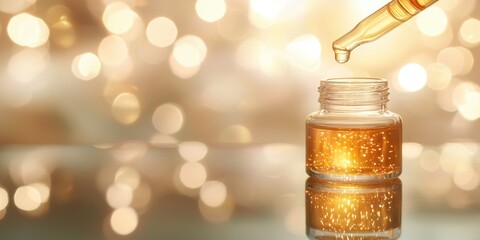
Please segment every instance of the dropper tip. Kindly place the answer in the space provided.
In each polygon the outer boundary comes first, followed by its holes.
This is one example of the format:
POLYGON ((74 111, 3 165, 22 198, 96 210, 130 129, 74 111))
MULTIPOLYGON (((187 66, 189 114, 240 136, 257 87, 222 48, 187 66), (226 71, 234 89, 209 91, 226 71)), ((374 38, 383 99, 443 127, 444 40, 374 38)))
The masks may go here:
POLYGON ((347 62, 349 60, 350 56, 350 51, 346 50, 336 49, 334 49, 335 54, 335 58, 337 62, 342 64, 347 62))

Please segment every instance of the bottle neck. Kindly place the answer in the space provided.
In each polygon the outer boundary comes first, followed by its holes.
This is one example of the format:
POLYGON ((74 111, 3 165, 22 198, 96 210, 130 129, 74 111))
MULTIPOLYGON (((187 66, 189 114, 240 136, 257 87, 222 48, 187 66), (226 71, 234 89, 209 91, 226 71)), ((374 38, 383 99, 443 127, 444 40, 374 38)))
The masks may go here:
POLYGON ((374 78, 336 78, 332 79, 322 80, 319 88, 320 98, 319 96, 320 109, 323 111, 339 113, 360 113, 358 114, 377 112, 384 112, 388 110, 387 106, 389 91, 387 80, 374 78))

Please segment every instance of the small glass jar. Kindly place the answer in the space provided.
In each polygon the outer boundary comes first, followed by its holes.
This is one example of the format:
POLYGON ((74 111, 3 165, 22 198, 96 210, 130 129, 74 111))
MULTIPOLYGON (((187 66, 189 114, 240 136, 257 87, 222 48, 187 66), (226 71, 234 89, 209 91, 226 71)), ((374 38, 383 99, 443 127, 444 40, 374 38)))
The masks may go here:
POLYGON ((354 240, 377 239, 398 239, 401 233, 402 205, 402 185, 400 179, 396 178, 380 181, 347 182, 343 181, 331 181, 310 177, 306 182, 305 192, 306 216, 306 231, 309 239, 347 239, 354 240))
POLYGON ((374 78, 334 78, 320 81, 319 96, 320 110, 312 113, 306 118, 306 170, 309 175, 330 180, 355 181, 387 179, 400 176, 402 168, 402 121, 400 116, 387 109, 389 91, 387 80, 374 78))

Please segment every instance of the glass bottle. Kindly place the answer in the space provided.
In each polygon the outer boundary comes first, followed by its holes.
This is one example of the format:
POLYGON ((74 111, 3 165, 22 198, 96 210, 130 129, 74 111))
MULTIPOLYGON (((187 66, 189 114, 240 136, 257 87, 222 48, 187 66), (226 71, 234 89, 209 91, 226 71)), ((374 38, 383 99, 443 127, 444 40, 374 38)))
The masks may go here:
POLYGON ((402 124, 401 117, 387 109, 389 91, 387 80, 375 78, 334 78, 321 81, 319 89, 320 97, 319 96, 320 110, 309 114, 306 120, 306 170, 309 175, 329 180, 352 181, 363 181, 393 178, 401 175, 402 165, 402 124))
POLYGON ((400 179, 396 178, 381 181, 359 182, 336 182, 310 177, 306 182, 305 192, 306 208, 306 231, 309 239, 345 239, 354 240, 377 239, 398 239, 401 233, 402 193, 402 185, 400 179))

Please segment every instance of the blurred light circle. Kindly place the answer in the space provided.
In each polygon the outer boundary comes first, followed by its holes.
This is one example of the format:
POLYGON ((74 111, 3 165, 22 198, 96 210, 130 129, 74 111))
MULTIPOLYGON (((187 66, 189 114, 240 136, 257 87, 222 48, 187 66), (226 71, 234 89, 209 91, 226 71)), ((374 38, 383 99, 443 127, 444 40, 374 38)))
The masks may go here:
POLYGON ((127 186, 116 183, 115 183, 108 188, 106 192, 106 200, 109 206, 116 209, 118 208, 127 207, 131 204, 133 197, 133 190, 127 186))
POLYGON ((208 147, 203 143, 201 142, 192 141, 188 142, 183 142, 179 144, 178 149, 179 152, 183 159, 189 162, 194 162, 199 161, 205 157, 208 152, 208 147))
POLYGON ((20 46, 34 48, 45 44, 48 40, 50 32, 49 28, 43 20, 32 15, 27 13, 20 13, 20 14, 13 16, 10 20, 7 27, 7 31, 10 38, 13 42, 20 46))
POLYGON ((476 84, 472 82, 469 82, 465 81, 460 83, 456 86, 455 87, 453 91, 452 98, 454 105, 458 108, 466 102, 466 97, 469 93, 478 92, 480 87, 476 84))
POLYGON ((267 28, 273 25, 277 19, 283 7, 284 0, 250 0, 249 20, 251 24, 258 28, 263 29, 267 28))
POLYGON ((440 51, 437 57, 437 61, 449 67, 453 75, 459 75, 464 74, 469 72, 473 66, 474 60, 472 53, 468 49, 461 47, 449 47, 440 51))
POLYGON ((159 17, 149 21, 146 31, 147 38, 150 43, 158 47, 166 47, 170 45, 174 42, 177 37, 178 32, 177 28, 175 24, 171 19, 164 17, 159 17))
POLYGON ((427 84, 431 89, 438 90, 444 89, 448 87, 450 83, 452 78, 452 74, 451 71, 448 66, 438 62, 436 62, 427 66, 427 70, 428 78, 427 84))
POLYGON ((128 235, 130 234, 137 228, 138 224, 138 216, 137 212, 133 209, 129 207, 125 207, 127 208, 121 208, 114 210, 111 216, 110 220, 110 224, 114 232, 120 235, 128 235))
POLYGON ((475 18, 469 18, 463 22, 459 31, 461 40, 472 46, 474 46, 480 43, 480 20, 475 18))
POLYGON ((445 172, 453 174, 456 170, 458 166, 471 162, 471 155, 468 148, 464 145, 459 143, 445 143, 442 147, 440 158, 440 166, 445 172))
POLYGON ((119 65, 124 62, 127 58, 129 54, 127 45, 123 39, 115 35, 111 35, 104 38, 100 43, 98 49, 98 55, 103 63, 110 65, 119 65))
POLYGON ((9 198, 8 193, 5 189, 0 187, 0 211, 4 209, 8 206, 9 202, 9 198))
POLYGON ((245 69, 249 70, 253 70, 258 69, 259 65, 259 58, 261 51, 264 51, 264 47, 262 43, 259 39, 251 38, 244 41, 240 44, 238 45, 236 53, 236 61, 239 65, 245 69))
POLYGON ((171 70, 174 75, 178 77, 183 79, 187 79, 192 77, 198 73, 200 69, 200 65, 199 65, 192 67, 186 67, 178 62, 173 56, 172 54, 169 59, 169 65, 171 70))
POLYGON ((199 202, 199 209, 201 214, 207 221, 215 223, 221 223, 227 221, 231 216, 233 212, 235 207, 235 203, 233 199, 228 195, 227 196, 223 204, 217 207, 211 207, 207 205, 200 199, 199 202))
POLYGON ((140 103, 137 97, 131 93, 125 92, 118 95, 113 102, 112 107, 112 112, 115 119, 119 122, 123 124, 128 125, 133 123, 137 120, 140 115, 140 103))
POLYGON ((28 82, 36 78, 45 69, 47 56, 38 49, 27 49, 22 50, 11 57, 8 63, 7 71, 12 78, 20 82, 28 82))
POLYGON ((101 68, 101 63, 98 57, 94 54, 90 52, 89 52, 78 55, 74 59, 72 65, 72 71, 74 75, 78 78, 82 80, 90 80, 97 77, 100 72, 101 68))
POLYGON ((0 0, 0 11, 10 14, 14 14, 24 10, 33 5, 36 3, 36 0, 0 0))
POLYGON ((31 186, 23 186, 18 188, 15 192, 14 197, 14 202, 16 206, 20 209, 24 211, 32 211, 37 209, 41 205, 42 201, 40 193, 37 189, 31 186))
POLYGON ((476 91, 472 92, 467 92, 464 97, 463 99, 463 103, 458 106, 458 110, 461 115, 466 119, 470 121, 472 121, 476 120, 480 118, 480 92, 476 91))
POLYGON ((177 62, 183 66, 189 68, 195 67, 201 64, 204 60, 206 56, 207 52, 207 48, 203 40, 197 36, 191 35, 187 35, 177 40, 174 47, 172 55, 177 62))
POLYGON ((155 129, 161 133, 166 134, 173 134, 179 131, 183 125, 184 120, 183 111, 180 107, 174 104, 170 103, 166 103, 157 107, 154 112, 152 118, 152 122, 155 129))
POLYGON ((134 24, 135 20, 138 16, 128 5, 122 2, 113 2, 106 7, 103 13, 102 18, 103 23, 106 28, 110 32, 114 34, 122 34, 127 32, 131 29, 134 24))
POLYGON ((404 157, 408 159, 416 159, 422 154, 423 150, 423 145, 418 143, 412 142, 404 142, 402 145, 402 157, 404 157))
POLYGON ((420 166, 425 170, 429 172, 434 172, 438 170, 440 166, 440 161, 439 163, 440 156, 441 155, 437 152, 433 150, 427 150, 423 152, 420 157, 420 166))
POLYGON ((152 195, 152 191, 149 185, 143 182, 135 189, 131 206, 138 209, 139 208, 141 209, 146 207, 150 202, 152 195))
POLYGON ((207 22, 214 22, 219 20, 225 15, 226 9, 226 5, 225 0, 197 0, 195 6, 196 12, 199 17, 203 20, 207 22))
POLYGON ((232 143, 243 144, 248 143, 252 141, 252 136, 251 132, 246 126, 240 125, 232 125, 234 126, 230 126, 225 129, 220 133, 219 140, 224 143, 232 143))
POLYGON ((416 63, 411 63, 406 65, 401 68, 398 74, 398 80, 401 88, 406 91, 409 92, 414 92, 418 91, 423 88, 426 84, 427 80, 427 74, 424 68, 420 65, 416 63))
POLYGON ((40 195, 41 199, 41 203, 47 203, 50 197, 50 188, 47 184, 43 183, 33 183, 31 184, 27 185, 36 189, 40 195))
POLYGON ((207 177, 207 173, 205 167, 201 164, 197 162, 187 162, 182 165, 180 169, 179 176, 181 183, 186 187, 191 189, 195 189, 200 187, 205 182, 207 177))
POLYGON ((295 66, 304 70, 313 71, 317 69, 320 63, 321 50, 321 46, 319 41, 317 37, 309 34, 310 35, 303 35, 296 38, 287 45, 287 51, 288 59, 291 65, 295 66))
POLYGON ((135 169, 128 167, 123 167, 119 169, 118 169, 116 173, 115 174, 115 183, 120 185, 120 186, 128 188, 132 190, 134 190, 139 186, 140 182, 140 175, 135 169))
POLYGON ((200 200, 206 205, 210 207, 218 207, 222 205, 225 201, 227 197, 227 189, 224 183, 223 183, 219 181, 206 181, 202 186, 200 190, 200 200))
POLYGON ((472 164, 463 164, 456 169, 453 178, 453 180, 456 186, 461 189, 467 191, 471 191, 475 189, 479 186, 480 180, 480 176, 475 171, 471 165, 472 164))
POLYGON ((420 13, 417 17, 417 25, 422 33, 428 36, 438 36, 442 34, 447 28, 448 24, 448 20, 447 16, 444 11, 440 8, 435 6, 431 6, 420 13))

